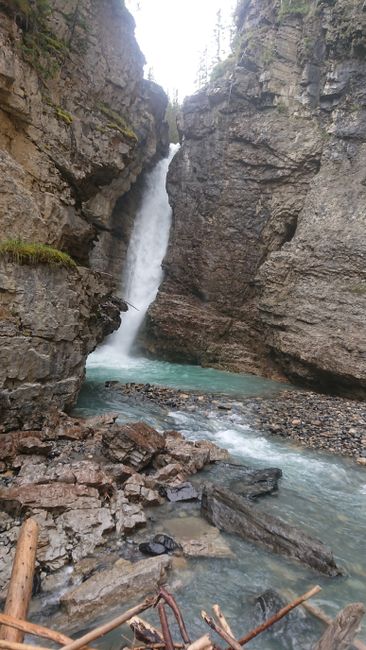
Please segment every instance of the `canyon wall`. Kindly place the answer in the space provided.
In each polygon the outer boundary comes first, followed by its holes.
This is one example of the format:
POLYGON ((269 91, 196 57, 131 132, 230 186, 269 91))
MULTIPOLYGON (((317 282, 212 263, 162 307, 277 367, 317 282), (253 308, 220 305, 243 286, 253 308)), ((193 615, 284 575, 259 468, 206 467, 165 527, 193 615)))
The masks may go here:
POLYGON ((48 411, 55 407, 70 407, 76 399, 83 377, 86 357, 104 337, 120 324, 119 312, 125 306, 112 295, 116 288, 110 272, 117 276, 116 262, 110 256, 111 249, 121 240, 120 231, 115 232, 113 211, 143 172, 165 153, 167 146, 167 131, 164 120, 167 98, 159 86, 143 79, 144 58, 134 38, 134 21, 120 0, 0 0, 0 242, 10 239, 45 244, 70 254, 79 266, 68 268, 36 263, 22 265, 11 255, 0 256, 0 428, 40 426, 48 411))
POLYGON ((172 163, 167 183, 173 211, 173 228, 165 263, 165 278, 155 304, 151 307, 141 341, 147 353, 178 361, 182 360, 237 371, 245 371, 273 378, 286 377, 327 390, 366 394, 366 4, 357 0, 243 0, 237 9, 237 35, 233 55, 214 69, 211 83, 184 102, 180 126, 183 145, 172 163))

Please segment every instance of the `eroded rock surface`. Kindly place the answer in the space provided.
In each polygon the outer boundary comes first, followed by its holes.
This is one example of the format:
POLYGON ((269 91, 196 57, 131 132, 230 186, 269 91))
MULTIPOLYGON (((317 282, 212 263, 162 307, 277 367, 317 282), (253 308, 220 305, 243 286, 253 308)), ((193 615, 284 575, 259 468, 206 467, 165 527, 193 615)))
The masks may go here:
POLYGON ((169 248, 164 264, 166 276, 149 314, 142 340, 147 352, 177 361, 181 360, 273 377, 284 376, 336 392, 366 393, 366 263, 365 232, 366 102, 366 15, 362 3, 357 0, 291 3, 274 0, 246 0, 239 4, 235 54, 215 74, 215 80, 184 102, 180 126, 183 144, 171 165, 167 184, 174 215, 169 248))

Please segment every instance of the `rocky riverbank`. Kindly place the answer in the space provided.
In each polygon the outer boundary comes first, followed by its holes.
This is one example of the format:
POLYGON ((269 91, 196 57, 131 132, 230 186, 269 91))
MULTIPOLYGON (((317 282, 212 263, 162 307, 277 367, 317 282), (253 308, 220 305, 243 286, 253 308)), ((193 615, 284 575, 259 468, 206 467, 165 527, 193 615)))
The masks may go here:
POLYGON ((215 411, 219 417, 238 414, 244 418, 248 425, 268 435, 274 435, 292 439, 307 447, 326 450, 330 452, 353 457, 362 465, 366 465, 366 406, 364 402, 326 395, 304 390, 285 389, 274 394, 258 397, 233 398, 198 392, 185 391, 146 384, 121 384, 111 381, 106 383, 106 387, 139 402, 149 401, 172 410, 205 411, 215 411))
MULTIPOLYGON (((5 597, 21 523, 26 518, 31 517, 39 523, 40 535, 37 558, 38 565, 35 589, 47 594, 62 586, 63 591, 71 590, 70 597, 64 596, 64 608, 70 616, 83 615, 84 610, 74 593, 75 589, 100 569, 113 571, 113 585, 122 588, 128 574, 134 593, 152 590, 163 576, 170 562, 151 563, 140 554, 138 566, 126 564, 125 542, 134 531, 148 523, 145 508, 176 500, 192 498, 186 479, 211 462, 228 458, 228 452, 207 441, 191 442, 175 431, 160 433, 143 422, 119 425, 115 414, 85 420, 72 418, 55 412, 47 427, 37 431, 19 431, 0 435, 0 599, 5 597), (183 487, 182 496, 174 494, 183 487)), ((88 584, 88 604, 98 596, 97 585, 88 584)), ((108 598, 108 604, 113 600, 113 589, 108 598)), ((104 579, 99 571, 97 583, 104 579)), ((126 587, 126 598, 132 595, 126 587)), ((194 499, 198 497, 192 487, 194 499)), ((106 584, 111 582, 107 575, 106 584)))

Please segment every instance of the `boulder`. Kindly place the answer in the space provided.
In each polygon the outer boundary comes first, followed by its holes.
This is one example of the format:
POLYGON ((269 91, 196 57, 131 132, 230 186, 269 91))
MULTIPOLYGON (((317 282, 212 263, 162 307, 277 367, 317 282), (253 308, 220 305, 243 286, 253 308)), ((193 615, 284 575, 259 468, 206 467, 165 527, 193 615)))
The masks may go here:
POLYGON ((146 485, 146 481, 145 477, 139 474, 134 474, 124 483, 124 493, 130 502, 137 502, 143 505, 148 505, 152 506, 161 504, 163 500, 157 491, 152 489, 146 485))
POLYGON ((162 533, 154 536, 153 541, 155 543, 161 544, 165 547, 168 552, 173 552, 181 549, 181 545, 174 540, 175 539, 170 536, 162 533))
POLYGON ((159 488, 159 492, 165 496, 171 502, 187 501, 198 500, 198 493, 194 486, 189 482, 185 482, 174 486, 164 485, 159 488))
POLYGON ((114 497, 111 506, 111 512, 115 515, 116 525, 116 530, 117 534, 131 533, 136 528, 146 524, 146 516, 142 508, 141 504, 130 503, 126 497, 123 491, 119 490, 114 497))
POLYGON ((147 555, 156 556, 164 554, 168 552, 166 548, 163 544, 152 542, 144 542, 139 544, 139 548, 140 552, 147 555))
POLYGON ((139 471, 149 465, 156 454, 165 449, 165 442, 164 437, 146 423, 140 422, 135 423, 122 425, 114 424, 104 431, 102 437, 104 454, 113 461, 127 464, 139 471))
POLYGON ((171 559, 166 556, 145 559, 133 564, 124 562, 122 566, 116 565, 111 569, 97 573, 77 587, 69 591, 61 597, 61 606, 70 619, 82 618, 83 624, 107 608, 128 601, 136 596, 146 594, 153 591, 165 580, 166 572, 171 566, 171 559))
POLYGON ((230 486, 233 490, 235 492, 249 499, 254 499, 261 496, 273 493, 278 491, 278 482, 282 475, 282 470, 275 468, 270 468, 255 470, 248 468, 242 467, 243 472, 242 473, 239 480, 234 481, 230 486))
POLYGON ((302 530, 286 523, 278 518, 256 509, 244 498, 221 486, 215 485, 205 485, 203 490, 201 511, 208 521, 220 529, 230 533, 235 533, 249 542, 253 542, 274 552, 298 561, 322 573, 331 577, 344 574, 342 570, 337 566, 331 550, 320 541, 309 536, 302 530))

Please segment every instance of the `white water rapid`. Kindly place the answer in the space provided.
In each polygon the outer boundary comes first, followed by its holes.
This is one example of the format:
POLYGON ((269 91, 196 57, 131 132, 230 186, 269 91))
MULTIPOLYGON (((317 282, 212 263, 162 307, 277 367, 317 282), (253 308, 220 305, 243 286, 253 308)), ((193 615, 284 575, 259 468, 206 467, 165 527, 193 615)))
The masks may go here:
POLYGON ((128 249, 126 263, 123 273, 122 290, 122 296, 130 304, 128 312, 122 314, 122 323, 118 331, 111 335, 105 344, 92 354, 87 365, 99 364, 105 362, 116 364, 127 359, 150 304, 154 301, 163 277, 163 272, 161 266, 168 244, 172 213, 169 203, 165 185, 169 164, 180 146, 171 144, 168 157, 160 161, 147 176, 145 189, 143 195, 141 205, 137 213, 128 249))

